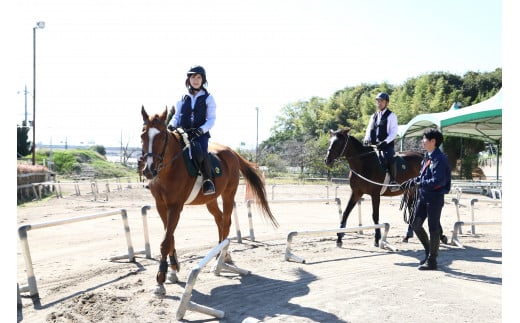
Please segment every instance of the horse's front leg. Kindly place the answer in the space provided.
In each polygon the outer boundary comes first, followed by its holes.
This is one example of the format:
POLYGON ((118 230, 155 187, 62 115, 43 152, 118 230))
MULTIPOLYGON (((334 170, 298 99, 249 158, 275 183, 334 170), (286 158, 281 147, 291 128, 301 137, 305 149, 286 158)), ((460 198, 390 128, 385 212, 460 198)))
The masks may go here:
MULTIPOLYGON (((373 221, 375 225, 379 224, 379 214, 380 200, 380 196, 377 194, 371 196, 372 202, 372 208, 373 212, 372 215, 373 221)), ((375 240, 374 245, 379 248, 379 242, 381 238, 381 232, 380 228, 376 228, 375 231, 375 240)))
POLYGON ((160 246, 161 255, 158 272, 156 276, 157 286, 154 294, 163 295, 167 292, 164 287, 164 283, 166 279, 166 274, 168 269, 167 256, 170 256, 170 264, 172 271, 168 277, 169 281, 173 283, 178 281, 176 274, 180 267, 177 258, 175 248, 174 232, 180 217, 180 208, 168 207, 166 212, 165 227, 165 233, 164 238, 160 246))
MULTIPOLYGON (((349 215, 359 200, 362 194, 357 193, 353 191, 352 192, 349 201, 342 215, 342 218, 340 224, 340 228, 344 228, 346 227, 346 223, 349 215)), ((337 247, 342 247, 342 238, 344 237, 344 233, 337 233, 337 239, 336 243, 337 247)))

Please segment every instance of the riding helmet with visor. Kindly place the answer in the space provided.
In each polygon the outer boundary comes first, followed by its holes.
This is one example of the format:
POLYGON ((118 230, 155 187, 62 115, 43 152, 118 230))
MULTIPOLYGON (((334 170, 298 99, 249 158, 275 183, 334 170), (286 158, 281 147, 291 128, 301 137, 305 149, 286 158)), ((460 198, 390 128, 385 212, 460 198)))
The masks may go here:
POLYGON ((204 88, 207 83, 206 74, 205 70, 202 66, 198 65, 191 67, 187 73, 187 78, 185 83, 187 88, 191 90, 191 85, 190 87, 189 79, 192 75, 196 74, 200 74, 202 77, 202 87, 204 88))
POLYGON ((388 103, 390 100, 389 96, 388 94, 384 92, 379 92, 381 93, 378 93, 375 99, 378 100, 386 100, 388 103))

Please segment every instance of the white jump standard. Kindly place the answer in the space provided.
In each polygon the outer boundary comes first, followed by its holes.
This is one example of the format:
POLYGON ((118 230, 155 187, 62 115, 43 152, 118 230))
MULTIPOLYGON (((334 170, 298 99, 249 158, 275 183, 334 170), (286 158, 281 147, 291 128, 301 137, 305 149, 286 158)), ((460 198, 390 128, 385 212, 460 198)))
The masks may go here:
POLYGON ((386 240, 390 226, 387 222, 382 224, 379 224, 360 227, 340 228, 331 229, 325 230, 303 231, 299 232, 297 231, 293 231, 288 234, 287 241, 285 256, 285 260, 289 261, 293 261, 301 263, 305 263, 305 259, 299 257, 295 255, 291 252, 291 247, 292 241, 294 236, 303 235, 309 235, 320 236, 334 234, 338 233, 357 232, 363 229, 377 229, 384 228, 384 232, 381 239, 379 241, 379 247, 382 249, 386 248, 394 252, 398 250, 390 244, 386 240))

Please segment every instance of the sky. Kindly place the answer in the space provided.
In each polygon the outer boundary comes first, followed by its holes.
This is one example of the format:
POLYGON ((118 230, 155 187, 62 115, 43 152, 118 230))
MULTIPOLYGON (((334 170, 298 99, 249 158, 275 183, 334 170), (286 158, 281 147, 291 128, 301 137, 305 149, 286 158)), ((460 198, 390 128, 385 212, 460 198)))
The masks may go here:
POLYGON ((488 72, 502 66, 502 3, 490 0, 388 1, 380 0, 262 1, 134 1, 88 0, 50 1, 17 1, 11 10, 3 10, 4 31, 10 44, 6 66, 9 76, 0 90, 5 93, 3 104, 13 111, 17 125, 26 119, 32 121, 33 29, 37 21, 45 21, 45 27, 36 31, 36 142, 46 144, 97 144, 107 146, 140 146, 141 105, 150 113, 159 113, 175 104, 185 93, 186 72, 192 65, 202 65, 207 71, 208 89, 217 102, 217 120, 210 139, 237 148, 251 148, 269 137, 276 118, 284 105, 314 97, 328 98, 335 92, 349 86, 387 82, 396 86, 425 73, 442 71, 462 75, 468 71, 488 72), (26 85, 28 90, 26 107, 24 91, 26 85))

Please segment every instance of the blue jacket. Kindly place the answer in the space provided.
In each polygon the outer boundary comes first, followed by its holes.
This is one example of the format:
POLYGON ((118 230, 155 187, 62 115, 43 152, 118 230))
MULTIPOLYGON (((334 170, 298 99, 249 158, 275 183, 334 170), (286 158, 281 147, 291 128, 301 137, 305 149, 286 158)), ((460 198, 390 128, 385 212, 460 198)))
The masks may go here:
POLYGON ((429 165, 423 170, 424 163, 428 163, 428 159, 423 160, 421 169, 421 173, 419 176, 420 190, 425 194, 431 193, 442 194, 448 194, 451 188, 451 171, 448 160, 445 154, 442 153, 438 147, 430 155, 429 165))

